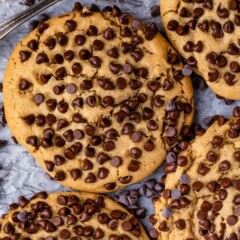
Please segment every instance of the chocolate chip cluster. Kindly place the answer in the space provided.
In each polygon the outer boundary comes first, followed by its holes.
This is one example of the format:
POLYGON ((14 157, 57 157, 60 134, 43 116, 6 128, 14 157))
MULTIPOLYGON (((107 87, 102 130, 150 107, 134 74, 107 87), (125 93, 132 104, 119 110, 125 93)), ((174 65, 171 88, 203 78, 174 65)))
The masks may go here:
MULTIPOLYGON (((113 191, 140 180, 156 169, 162 163, 167 148, 173 148, 178 142, 180 133, 185 125, 190 124, 192 119, 192 89, 188 79, 182 74, 180 58, 168 44, 159 34, 155 22, 145 26, 139 21, 122 12, 118 7, 105 7, 102 13, 96 13, 77 5, 72 13, 39 24, 36 30, 24 39, 17 51, 17 63, 16 67, 20 72, 16 75, 17 89, 17 101, 24 109, 18 117, 24 129, 24 140, 22 135, 15 133, 16 137, 34 156, 53 178, 72 188, 102 192, 113 191), (103 21, 100 26, 97 21, 103 21), (159 43, 164 44, 163 49, 159 43)), ((8 125, 12 128, 11 119, 8 125)))
POLYGON ((156 202, 156 211, 153 220, 154 227, 149 233, 156 238, 161 235, 162 239, 167 239, 176 231, 182 232, 186 239, 198 239, 202 238, 207 239, 239 239, 239 233, 237 229, 240 219, 240 187, 239 168, 240 154, 239 141, 240 131, 239 107, 235 107, 234 112, 235 119, 228 120, 220 116, 214 118, 215 124, 212 120, 212 126, 208 129, 204 135, 195 140, 193 144, 189 146, 187 150, 177 158, 172 154, 168 157, 168 161, 177 162, 177 166, 172 172, 168 173, 166 180, 166 187, 162 194, 156 202), (173 181, 173 174, 178 177, 173 181))
MULTIPOLYGON (((238 0, 224 1, 226 2, 209 0, 180 0, 177 6, 176 12, 168 12, 164 13, 165 9, 163 5, 163 19, 167 14, 165 27, 169 33, 170 38, 174 44, 178 43, 177 47, 178 51, 182 54, 185 59, 187 64, 197 68, 200 73, 218 95, 231 98, 232 99, 240 99, 237 95, 231 97, 231 94, 227 94, 220 91, 224 88, 214 86, 217 84, 225 85, 229 86, 238 85, 240 66, 236 58, 240 53, 240 43, 237 34, 239 30, 240 22, 240 17, 239 13, 240 9, 240 4, 238 0), (182 40, 179 44, 177 40, 179 38, 182 40)), ((167 6, 166 11, 168 10, 169 6, 167 6)), ((168 3, 164 5, 170 5, 168 3)))
POLYGON ((23 196, 19 197, 18 203, 11 204, 10 207, 12 211, 1 220, 1 228, 0 239, 39 239, 44 240, 67 239, 72 239, 76 240, 83 239, 107 239, 112 240, 123 239, 127 240, 134 239, 144 239, 145 234, 138 221, 122 208, 106 198, 101 196, 76 193, 47 194, 44 191, 36 194, 29 200, 23 196), (114 207, 110 204, 115 204, 114 207))

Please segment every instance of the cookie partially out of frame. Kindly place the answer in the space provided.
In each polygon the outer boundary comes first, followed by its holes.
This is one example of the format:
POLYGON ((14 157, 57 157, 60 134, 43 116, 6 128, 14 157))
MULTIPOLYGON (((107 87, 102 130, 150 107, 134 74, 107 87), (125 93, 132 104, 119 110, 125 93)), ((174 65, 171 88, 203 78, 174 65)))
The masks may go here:
POLYGON ((239 225, 240 227, 240 118, 234 118, 224 123, 224 119, 220 117, 206 132, 203 136, 199 137, 188 147, 187 151, 183 153, 178 157, 176 164, 175 171, 167 175, 165 189, 163 193, 156 202, 155 209, 155 216, 156 222, 152 231, 159 240, 169 240, 173 239, 196 240, 200 239, 215 240, 236 240, 240 238, 239 225))
POLYGON ((236 100, 240 100, 240 65, 239 61, 240 51, 240 4, 239 0, 173 0, 169 1, 165 0, 161 2, 161 12, 163 23, 169 39, 188 64, 194 67, 198 74, 204 77, 208 85, 215 93, 228 99, 236 100))
POLYGON ((144 240, 149 239, 145 231, 136 218, 129 213, 117 203, 106 197, 94 194, 70 192, 48 194, 43 192, 36 194, 30 201, 24 197, 19 197, 18 204, 10 204, 12 210, 4 216, 0 223, 0 240, 17 239, 47 240, 68 239, 74 240, 95 239, 118 240, 120 239, 127 240, 141 239, 144 240))
POLYGON ((3 90, 6 118, 14 136, 36 159, 43 168, 56 180, 69 187, 90 192, 103 192, 114 191, 143 179, 148 176, 161 164, 165 157, 166 149, 174 145, 183 126, 191 123, 193 113, 192 86, 189 78, 182 75, 180 59, 173 49, 158 32, 155 23, 145 27, 140 21, 132 19, 128 14, 122 13, 116 6, 103 13, 94 13, 85 8, 81 12, 76 11, 52 19, 39 25, 37 29, 24 38, 14 50, 8 64, 3 84, 3 90))

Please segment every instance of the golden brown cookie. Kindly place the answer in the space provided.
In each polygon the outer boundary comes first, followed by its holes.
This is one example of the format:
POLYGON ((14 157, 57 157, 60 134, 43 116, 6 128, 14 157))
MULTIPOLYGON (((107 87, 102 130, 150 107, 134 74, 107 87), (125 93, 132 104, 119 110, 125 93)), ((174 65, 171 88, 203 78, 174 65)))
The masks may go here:
POLYGON ((0 236, 0 240, 15 239, 49 240, 64 239, 78 240, 89 239, 107 239, 111 240, 124 239, 129 240, 140 239, 144 240, 149 239, 145 231, 136 218, 134 217, 118 204, 107 197, 89 193, 85 193, 69 192, 48 194, 43 192, 34 195, 30 201, 23 196, 19 197, 18 204, 10 204, 12 210, 0 220, 0 228, 1 226, 0 236))
POLYGON ((107 12, 101 13, 91 12, 86 8, 79 12, 75 11, 52 19, 39 25, 37 29, 22 40, 14 50, 9 62, 3 82, 3 91, 6 117, 10 128, 18 141, 32 153, 42 167, 56 180, 66 186, 76 189, 94 192, 103 192, 114 191, 143 179, 151 174, 164 160, 166 153, 166 149, 174 145, 183 126, 191 124, 193 113, 192 86, 189 78, 182 75, 180 59, 173 49, 159 33, 154 22, 146 27, 139 21, 131 18, 127 13, 121 13, 120 8, 114 7, 107 12))
POLYGON ((161 1, 161 13, 164 27, 171 42, 177 50, 186 61, 186 63, 194 67, 197 73, 204 77, 208 85, 215 93, 228 99, 236 100, 240 100, 240 66, 239 62, 240 48, 240 0, 172 0, 170 1, 161 1))
POLYGON ((199 137, 189 146, 187 150, 179 155, 176 162, 171 163, 176 165, 175 170, 167 175, 165 189, 155 204, 155 223, 152 232, 158 240, 185 239, 192 240, 209 239, 236 240, 240 238, 239 225, 240 227, 240 118, 233 118, 226 122, 223 117, 219 117, 217 121, 208 129, 204 135, 199 137))

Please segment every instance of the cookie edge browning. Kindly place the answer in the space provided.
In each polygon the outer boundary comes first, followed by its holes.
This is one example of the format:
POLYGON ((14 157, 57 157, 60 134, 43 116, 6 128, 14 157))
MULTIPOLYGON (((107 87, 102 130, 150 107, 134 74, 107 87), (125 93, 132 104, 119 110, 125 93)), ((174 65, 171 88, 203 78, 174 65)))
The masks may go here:
MULTIPOLYGON (((108 197, 104 195, 94 193, 82 192, 59 192, 55 193, 48 193, 48 195, 45 201, 48 200, 49 204, 54 198, 56 201, 57 197, 57 196, 62 195, 66 196, 75 195, 81 200, 83 198, 80 196, 84 196, 83 200, 84 199, 88 199, 88 198, 92 199, 96 199, 101 196, 103 197, 105 202, 106 208, 111 209, 107 207, 110 206, 111 206, 112 210, 117 209, 121 211, 127 212, 129 215, 129 216, 133 217, 133 215, 127 210, 122 206, 108 197)), ((26 207, 23 208, 19 207, 17 209, 9 211, 4 219, 0 219, 0 226, 3 226, 9 220, 11 215, 18 210, 22 210, 26 207)), ((141 239, 146 240, 150 239, 147 234, 144 228, 139 220, 138 221, 141 231, 141 238, 138 239, 141 239)), ((41 200, 41 198, 36 198, 32 200, 30 200, 29 204, 37 202, 41 200)), ((1 235, 1 230, 0 232, 0 237, 4 237, 2 236, 1 235)))
MULTIPOLYGON (((170 18, 169 18, 164 15, 168 15, 176 11, 173 9, 176 9, 178 5, 182 0, 173 0, 171 1, 160 1, 161 17, 162 23, 165 31, 170 42, 179 55, 185 59, 184 54, 184 50, 179 47, 178 48, 177 40, 176 36, 177 37, 175 32, 172 32, 167 29, 167 25, 170 18)), ((238 88, 234 86, 230 86, 226 84, 223 78, 224 77, 220 77, 217 82, 212 82, 205 80, 206 84, 210 87, 213 92, 218 95, 230 100, 240 100, 240 84, 238 88), (219 80, 224 82, 224 85, 219 84, 219 80)), ((198 69, 195 67, 193 67, 194 72, 205 79, 202 72, 198 69)), ((179 36, 180 38, 183 36, 179 36)))
MULTIPOLYGON (((34 152, 34 147, 30 146, 25 142, 25 138, 21 135, 21 131, 15 128, 21 126, 13 120, 17 118, 13 115, 15 114, 9 106, 13 106, 11 96, 11 82, 12 73, 15 65, 16 57, 18 53, 22 47, 21 43, 33 38, 37 36, 37 28, 34 31, 30 33, 21 40, 14 49, 11 55, 4 75, 3 82, 3 95, 5 110, 5 114, 9 128, 18 140, 20 144, 30 152, 32 156, 36 159, 39 165, 43 168, 46 173, 48 173, 41 154, 37 152, 34 152)), ((187 125, 191 125, 193 118, 194 111, 193 96, 193 89, 190 77, 184 77, 181 81, 182 89, 184 96, 188 101, 191 105, 193 109, 191 113, 184 115, 184 121, 181 126, 187 125)), ((157 33, 151 43, 158 52, 162 49, 163 55, 166 54, 165 59, 167 59, 168 50, 171 49, 176 52, 169 42, 159 33, 157 33)), ((90 186, 83 189, 80 183, 69 178, 59 183, 62 185, 73 189, 86 191, 91 192, 95 192, 97 191, 90 186)), ((72 18, 70 17, 76 13, 72 12, 62 15, 56 16, 45 22, 51 27, 59 17, 72 18)), ((118 184, 114 190, 107 190, 103 188, 98 188, 97 192, 102 193, 113 192, 122 189, 127 185, 124 184, 118 184)), ((166 152, 162 154, 162 161, 159 161, 159 164, 154 166, 155 167, 150 170, 147 171, 152 173, 165 161, 166 152)), ((144 179, 145 176, 139 175, 135 175, 130 185, 138 182, 144 179)), ((92 14, 102 14, 103 13, 94 13, 92 14)))

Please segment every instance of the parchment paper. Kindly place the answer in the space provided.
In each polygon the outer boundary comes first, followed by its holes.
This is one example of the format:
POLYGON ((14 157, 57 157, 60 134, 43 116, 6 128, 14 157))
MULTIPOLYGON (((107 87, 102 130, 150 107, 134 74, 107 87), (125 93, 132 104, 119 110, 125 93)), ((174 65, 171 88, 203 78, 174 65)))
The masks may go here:
MULTIPOLYGON (((5 129, 0 127, 0 139, 8 140, 8 145, 0 150, 0 215, 7 212, 9 204, 17 201, 18 196, 23 195, 30 197, 35 193, 41 191, 54 192, 67 190, 70 191, 48 177, 31 156, 24 148, 19 145, 15 144, 11 138, 12 135, 6 125, 5 129)), ((216 98, 214 93, 209 88, 204 90, 195 89, 195 122, 204 126, 203 121, 206 117, 212 116, 216 114, 221 114, 227 117, 231 116, 233 108, 239 103, 235 102, 228 106, 223 101, 216 98)), ((100 0, 96 1, 90 0, 85 0, 80 2, 89 6, 94 2, 101 7, 115 4, 121 7, 122 11, 126 11, 136 18, 141 19, 147 23, 152 21, 156 21, 161 32, 163 31, 161 24, 160 17, 152 18, 150 12, 151 5, 158 4, 158 0, 130 0, 108 1, 100 0)), ((19 40, 29 32, 27 23, 26 23, 0 41, 0 81, 1 83, 8 59, 11 52, 19 40)), ((0 23, 9 17, 26 8, 19 4, 17 0, 0 0, 0 23)), ((51 16, 57 15, 71 10, 75 0, 65 0, 44 11, 51 16)), ((141 206, 147 208, 147 217, 141 220, 147 231, 151 226, 147 220, 149 215, 153 213, 153 206, 150 199, 144 199, 140 199, 141 206)), ((160 168, 147 179, 155 178, 160 180, 162 173, 162 169, 160 168)), ((135 189, 143 184, 143 182, 128 187, 127 189, 135 189)), ((0 92, 0 106, 2 101, 2 95, 0 92)), ((113 199, 115 194, 110 194, 113 199)), ((170 0, 161 0, 165 2, 170 0)))

